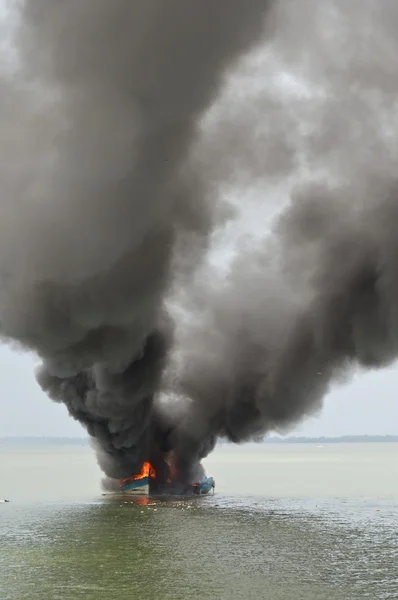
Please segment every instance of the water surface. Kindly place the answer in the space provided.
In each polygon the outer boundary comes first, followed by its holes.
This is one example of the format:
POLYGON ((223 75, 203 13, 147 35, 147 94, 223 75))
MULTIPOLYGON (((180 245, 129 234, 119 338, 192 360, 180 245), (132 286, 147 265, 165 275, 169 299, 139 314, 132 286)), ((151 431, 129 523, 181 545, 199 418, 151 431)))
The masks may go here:
POLYGON ((187 501, 146 499, 132 502, 103 496, 99 484, 101 476, 90 449, 85 447, 0 447, 0 497, 10 497, 11 503, 0 505, 0 596, 2 600, 90 600, 135 599, 154 600, 205 599, 333 600, 398 598, 398 444, 333 444, 320 447, 313 445, 268 445, 219 448, 206 462, 207 471, 217 479, 216 496, 187 501))

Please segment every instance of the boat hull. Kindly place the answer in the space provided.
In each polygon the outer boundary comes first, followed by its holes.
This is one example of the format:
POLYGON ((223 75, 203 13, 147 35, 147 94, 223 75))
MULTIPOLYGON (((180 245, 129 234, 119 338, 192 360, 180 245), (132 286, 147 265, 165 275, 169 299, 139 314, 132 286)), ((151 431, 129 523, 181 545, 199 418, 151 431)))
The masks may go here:
POLYGON ((121 490, 123 494, 132 496, 136 496, 149 495, 149 478, 146 477, 139 480, 132 481, 128 483, 121 486, 121 490))
MULTIPOLYGON (((120 490, 123 495, 132 496, 148 496, 150 493, 150 481, 148 476, 140 479, 126 482, 121 484, 120 490)), ((200 482, 194 484, 184 491, 183 495, 189 495, 193 493, 195 495, 206 495, 215 490, 215 482, 213 477, 207 477, 200 482)), ((175 489, 173 493, 173 489, 171 486, 169 490, 164 488, 163 493, 169 493, 175 494, 175 489)))
POLYGON ((213 477, 206 477, 204 480, 193 485, 193 493, 196 495, 206 495, 210 493, 212 490, 214 494, 215 484, 215 482, 213 477))

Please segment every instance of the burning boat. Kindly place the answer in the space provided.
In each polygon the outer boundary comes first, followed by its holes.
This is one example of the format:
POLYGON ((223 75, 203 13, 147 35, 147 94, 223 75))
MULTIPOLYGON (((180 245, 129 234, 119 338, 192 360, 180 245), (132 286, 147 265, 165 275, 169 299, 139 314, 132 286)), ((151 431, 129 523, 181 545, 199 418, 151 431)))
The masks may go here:
POLYGON ((194 494, 199 495, 206 495, 211 491, 215 492, 215 481, 213 477, 205 477, 202 481, 192 484, 193 492, 194 494))
POLYGON ((148 495, 150 488, 150 478, 155 479, 156 475, 155 471, 149 462, 144 462, 140 473, 132 476, 121 481, 121 489, 123 493, 130 495, 148 495))
MULTIPOLYGON (((120 483, 120 489, 122 493, 131 496, 143 496, 148 495, 155 490, 155 493, 159 491, 159 487, 156 481, 156 472, 152 465, 148 462, 144 462, 140 473, 124 479, 120 483)), ((179 495, 206 495, 215 490, 215 481, 213 477, 205 477, 201 480, 192 484, 184 487, 184 489, 178 488, 179 495)), ((170 477, 166 484, 162 485, 160 489, 162 494, 177 494, 177 488, 170 477)))

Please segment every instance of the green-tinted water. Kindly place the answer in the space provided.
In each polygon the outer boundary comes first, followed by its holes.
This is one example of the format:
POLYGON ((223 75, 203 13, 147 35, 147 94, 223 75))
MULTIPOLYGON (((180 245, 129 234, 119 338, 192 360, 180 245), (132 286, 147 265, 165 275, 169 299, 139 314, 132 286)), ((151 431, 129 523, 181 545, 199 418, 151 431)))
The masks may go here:
POLYGON ((95 488, 97 470, 88 449, 15 450, 3 449, 0 455, 0 496, 11 496, 12 503, 0 505, 0 600, 101 600, 124 599, 165 600, 206 599, 333 600, 398 598, 398 497, 395 493, 397 447, 379 447, 322 449, 285 447, 281 448, 221 449, 208 463, 208 471, 216 475, 220 492, 213 497, 188 501, 163 501, 147 500, 130 502, 102 496, 95 488), (347 472, 349 465, 361 491, 367 486, 369 495, 346 495, 335 484, 333 497, 328 487, 320 486, 317 498, 305 491, 314 489, 311 473, 336 472, 343 456, 347 457, 340 472, 347 472), (296 495, 282 497, 272 493, 272 488, 283 485, 268 479, 274 471, 286 477, 290 468, 292 473, 307 473, 308 482, 302 480, 296 495), (360 469, 355 471, 360 456, 368 456, 368 470, 364 481, 360 469), (393 484, 386 477, 384 488, 381 484, 380 464, 389 466, 393 484), (240 487, 239 473, 243 474, 245 490, 240 487), (262 481, 263 496, 257 492, 262 481), (373 470, 378 488, 372 482, 373 470), (6 483, 9 493, 3 491, 6 483))

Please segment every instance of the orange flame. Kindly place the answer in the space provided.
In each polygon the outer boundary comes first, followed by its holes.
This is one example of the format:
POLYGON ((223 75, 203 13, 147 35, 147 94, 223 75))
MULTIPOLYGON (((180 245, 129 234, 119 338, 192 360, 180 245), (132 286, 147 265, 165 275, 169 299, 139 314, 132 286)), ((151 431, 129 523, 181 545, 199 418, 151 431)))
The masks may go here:
POLYGON ((132 481, 136 481, 145 478, 149 477, 153 479, 157 478, 156 477, 156 472, 153 466, 148 462, 144 462, 141 469, 140 473, 131 476, 122 480, 122 484, 126 484, 132 481))
POLYGON ((171 467, 169 471, 169 475, 168 480, 167 478, 168 483, 172 483, 174 479, 175 479, 177 475, 177 471, 176 469, 171 467))
POLYGON ((169 468, 169 472, 168 483, 170 483, 177 478, 178 472, 175 466, 175 461, 174 456, 171 452, 168 457, 167 462, 169 468))

